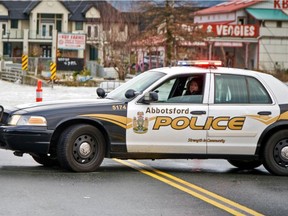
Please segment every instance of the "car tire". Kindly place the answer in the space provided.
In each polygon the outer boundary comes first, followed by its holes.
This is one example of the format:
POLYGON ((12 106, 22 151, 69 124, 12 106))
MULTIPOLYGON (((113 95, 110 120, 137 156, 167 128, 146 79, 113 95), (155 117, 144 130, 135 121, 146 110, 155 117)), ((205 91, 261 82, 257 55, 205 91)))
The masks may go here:
POLYGON ((50 167, 59 165, 59 163, 56 157, 43 154, 31 154, 31 155, 34 160, 35 161, 40 164, 46 167, 50 167))
POLYGON ((254 169, 262 165, 262 161, 258 160, 227 160, 230 164, 240 169, 244 169, 242 170, 249 169, 247 170, 251 169, 254 169))
POLYGON ((103 136, 100 131, 96 128, 90 125, 83 124, 79 124, 70 127, 65 130, 60 137, 57 147, 57 157, 60 164, 64 169, 66 169, 77 172, 91 172, 96 171, 101 164, 104 158, 105 152, 105 140, 103 136))
POLYGON ((271 173, 277 175, 288 176, 288 130, 286 129, 287 130, 282 130, 277 132, 270 137, 265 146, 263 154, 264 160, 263 164, 266 169, 271 173))

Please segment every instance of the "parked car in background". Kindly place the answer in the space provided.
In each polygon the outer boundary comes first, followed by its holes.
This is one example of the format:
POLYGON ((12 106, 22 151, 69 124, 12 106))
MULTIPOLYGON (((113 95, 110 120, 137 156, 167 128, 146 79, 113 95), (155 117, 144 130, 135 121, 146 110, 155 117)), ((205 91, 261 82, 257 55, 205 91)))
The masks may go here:
POLYGON ((163 67, 164 60, 162 56, 150 55, 152 56, 147 55, 149 56, 144 56, 144 64, 147 64, 149 68, 149 65, 151 65, 151 67, 150 68, 163 67))
POLYGON ((136 63, 132 63, 131 65, 131 69, 137 71, 146 71, 150 69, 161 67, 163 67, 164 63, 164 58, 161 56, 154 55, 148 56, 144 56, 143 61, 140 62, 142 63, 138 63, 136 67, 136 63))

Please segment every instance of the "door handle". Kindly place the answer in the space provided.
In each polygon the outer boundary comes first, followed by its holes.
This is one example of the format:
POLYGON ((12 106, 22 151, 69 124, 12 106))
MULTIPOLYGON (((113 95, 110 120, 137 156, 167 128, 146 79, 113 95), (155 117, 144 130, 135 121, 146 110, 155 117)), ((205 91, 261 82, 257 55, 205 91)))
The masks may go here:
POLYGON ((190 114, 197 115, 201 115, 206 114, 206 111, 191 111, 190 114))
POLYGON ((261 111, 256 114, 260 115, 269 115, 273 114, 269 111, 261 111))

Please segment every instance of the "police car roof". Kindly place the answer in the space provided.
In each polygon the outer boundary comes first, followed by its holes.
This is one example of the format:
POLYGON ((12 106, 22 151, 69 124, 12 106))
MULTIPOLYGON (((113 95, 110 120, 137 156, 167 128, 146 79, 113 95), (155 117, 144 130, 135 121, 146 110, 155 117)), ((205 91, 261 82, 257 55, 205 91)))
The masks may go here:
POLYGON ((255 71, 243 69, 234 68, 222 67, 208 68, 204 67, 192 66, 174 66, 172 67, 167 67, 157 68, 149 70, 149 71, 154 72, 154 71, 161 72, 168 74, 173 74, 178 75, 176 74, 193 73, 216 73, 229 74, 233 74, 259 76, 266 76, 264 75, 272 76, 270 75, 255 71))

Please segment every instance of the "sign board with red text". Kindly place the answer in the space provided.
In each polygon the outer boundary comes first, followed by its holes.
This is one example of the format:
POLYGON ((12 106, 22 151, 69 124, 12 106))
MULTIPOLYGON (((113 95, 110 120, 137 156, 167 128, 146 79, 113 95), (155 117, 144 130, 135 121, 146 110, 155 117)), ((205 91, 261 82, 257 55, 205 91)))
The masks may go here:
POLYGON ((234 37, 251 38, 255 38, 259 36, 259 26, 257 25, 244 25, 226 24, 204 24, 202 29, 208 33, 212 33, 217 37, 234 37))
POLYGON ((86 41, 86 35, 84 34, 74 34, 62 33, 58 33, 58 37, 57 48, 60 49, 78 50, 83 50, 85 49, 86 41))
POLYGON ((274 0, 274 8, 277 9, 288 9, 288 0, 274 0))

